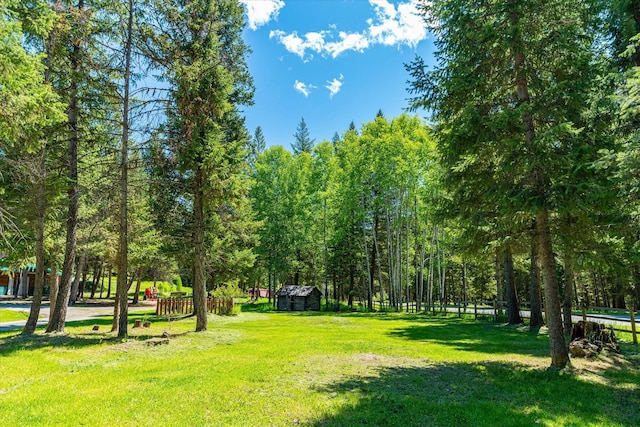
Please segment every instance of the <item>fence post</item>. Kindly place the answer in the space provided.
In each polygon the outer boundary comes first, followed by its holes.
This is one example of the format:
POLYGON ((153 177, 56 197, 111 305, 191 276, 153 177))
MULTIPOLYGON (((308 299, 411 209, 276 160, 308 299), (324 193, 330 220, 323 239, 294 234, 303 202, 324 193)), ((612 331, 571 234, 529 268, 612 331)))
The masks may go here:
POLYGON ((461 318, 461 302, 459 299, 458 304, 458 317, 461 318))
POLYGON ((476 321, 478 317, 477 306, 477 299, 478 298, 474 299, 474 317, 476 321))
POLYGON ((586 301, 583 301, 582 304, 582 315, 583 321, 586 325, 587 319, 587 305, 586 301))
POLYGON ((632 332, 633 341, 634 345, 638 345, 637 333, 635 319, 635 312, 634 314, 635 308, 635 304, 632 303, 630 306, 630 316, 632 332))
POLYGON ((493 299, 494 317, 494 321, 497 322, 498 322, 498 312, 497 299, 495 298, 493 299))

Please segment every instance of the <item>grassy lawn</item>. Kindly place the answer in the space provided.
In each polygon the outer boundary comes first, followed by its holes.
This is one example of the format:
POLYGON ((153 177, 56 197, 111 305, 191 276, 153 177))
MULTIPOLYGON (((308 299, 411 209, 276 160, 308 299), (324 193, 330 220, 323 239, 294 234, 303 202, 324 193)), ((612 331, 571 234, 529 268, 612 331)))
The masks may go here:
POLYGON ((605 355, 594 361, 574 360, 571 368, 561 372, 548 371, 548 341, 546 335, 497 324, 421 315, 383 314, 271 313, 246 309, 234 317, 211 317, 209 332, 194 334, 194 319, 171 320, 155 318, 152 314, 135 314, 130 317, 152 320, 151 329, 131 329, 131 340, 122 343, 107 332, 110 319, 80 323, 67 327, 68 335, 26 339, 13 333, 0 334, 0 419, 3 425, 180 426, 364 426, 437 426, 460 425, 489 426, 623 426, 640 425, 640 356, 634 346, 623 344, 625 357, 605 355), (170 333, 169 345, 148 346, 145 340, 160 336, 164 330, 170 333), (98 323, 101 331, 90 330, 98 323))
POLYGON ((25 309, 24 310, 20 310, 0 309, 0 323, 5 322, 10 322, 15 321, 24 320, 28 319, 29 315, 29 310, 25 309))

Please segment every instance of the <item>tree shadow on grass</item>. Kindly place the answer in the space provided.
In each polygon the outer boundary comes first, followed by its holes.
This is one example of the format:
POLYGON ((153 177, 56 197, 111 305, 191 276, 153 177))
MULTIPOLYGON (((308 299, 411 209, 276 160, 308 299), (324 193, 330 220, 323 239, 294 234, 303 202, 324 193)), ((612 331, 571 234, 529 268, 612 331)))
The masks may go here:
POLYGON ((272 303, 266 302, 249 302, 240 304, 240 312, 256 312, 261 313, 272 312, 276 312, 274 308, 272 303))
MULTIPOLYGON (((480 364, 437 364, 421 367, 380 367, 365 377, 353 378, 321 387, 316 390, 327 394, 329 399, 341 399, 338 412, 318 418, 309 424, 315 426, 443 426, 462 425, 485 426, 568 425, 640 425, 640 395, 636 388, 630 389, 612 381, 605 375, 587 382, 574 372, 553 372, 505 362, 489 362, 480 364)), ((637 371, 630 371, 624 378, 635 385, 640 378, 637 371)))
POLYGON ((459 351, 479 352, 493 354, 518 354, 540 356, 548 355, 548 335, 538 333, 530 333, 527 327, 522 326, 517 327, 493 323, 461 322, 448 322, 436 321, 426 324, 413 325, 389 332, 391 336, 407 340, 448 346, 459 351))
POLYGON ((493 354, 519 354, 537 356, 549 356, 548 337, 547 333, 530 332, 528 327, 523 325, 512 326, 501 323, 479 321, 454 317, 434 317, 429 314, 419 313, 348 313, 308 312, 277 312, 283 315, 295 317, 323 317, 364 318, 371 320, 384 322, 393 321, 401 321, 408 326, 396 328, 388 333, 393 337, 428 344, 436 344, 448 346, 455 350, 493 354))
MULTIPOLYGON (((15 333, 0 339, 0 356, 9 356, 15 352, 35 350, 50 347, 76 349, 104 344, 116 345, 124 342, 110 331, 113 319, 106 316, 91 319, 66 322, 64 329, 73 328, 73 333, 57 334, 44 334, 45 326, 39 326, 35 335, 22 335, 20 329, 15 330, 15 333), (92 331, 97 326, 100 330, 92 331)), ((162 333, 143 333, 131 334, 134 320, 166 320, 147 313, 129 313, 128 318, 130 323, 128 341, 143 341, 160 337, 162 333)), ((173 337, 183 334, 172 334, 173 337)))

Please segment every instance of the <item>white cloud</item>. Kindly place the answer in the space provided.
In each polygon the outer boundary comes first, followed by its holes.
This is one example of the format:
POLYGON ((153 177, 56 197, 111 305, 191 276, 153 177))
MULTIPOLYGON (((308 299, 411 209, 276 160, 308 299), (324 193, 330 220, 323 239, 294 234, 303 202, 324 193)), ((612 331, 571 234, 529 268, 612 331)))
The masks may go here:
POLYGON ((369 0, 369 3, 375 8, 377 13, 381 13, 382 15, 391 17, 393 19, 396 14, 395 6, 387 0, 369 0))
POLYGON ((355 33, 351 33, 339 32, 340 41, 336 42, 329 42, 324 45, 324 50, 334 58, 335 58, 343 52, 349 50, 362 52, 369 47, 369 40, 363 34, 355 33))
POLYGON ((278 30, 272 30, 269 35, 269 38, 275 38, 281 43, 285 46, 286 50, 299 56, 303 59, 307 47, 303 39, 298 36, 297 31, 287 35, 284 31, 278 30))
POLYGON ((330 56, 335 58, 341 53, 348 50, 352 50, 361 52, 365 49, 369 47, 369 42, 364 34, 354 33, 338 32, 339 41, 330 41, 333 37, 329 31, 314 32, 310 32, 301 37, 295 31, 289 34, 279 30, 273 30, 268 37, 277 39, 285 48, 289 52, 299 56, 303 60, 309 60, 313 56, 308 51, 317 53, 323 56, 330 56))
POLYGON ((324 87, 329 90, 330 94, 330 99, 340 91, 343 84, 342 80, 343 80, 344 77, 341 73, 338 79, 334 78, 334 79, 330 81, 327 81, 328 85, 324 87))
POLYGON ((399 3, 397 8, 387 0, 369 0, 376 13, 376 20, 368 19, 369 28, 368 30, 370 38, 373 42, 385 45, 407 45, 414 47, 422 40, 426 39, 427 33, 425 22, 419 12, 417 2, 413 1, 405 3, 399 3))
POLYGON ((285 2, 282 0, 241 0, 239 1, 245 5, 246 9, 249 27, 255 31, 259 27, 268 23, 273 19, 277 18, 279 10, 285 6, 285 2))
POLYGON ((363 52, 373 45, 380 44, 389 46, 398 45, 406 45, 414 47, 428 36, 426 27, 418 7, 419 0, 411 0, 394 5, 388 0, 369 0, 376 16, 367 20, 368 28, 362 32, 352 32, 338 31, 334 24, 330 25, 328 30, 316 32, 309 32, 300 37, 296 31, 288 34, 280 30, 271 31, 269 37, 275 38, 291 53, 297 55, 306 62, 313 58, 312 52, 317 53, 325 57, 329 56, 335 58, 345 51, 363 52))
POLYGON ((317 87, 315 86, 310 84, 306 84, 297 80, 296 80, 293 86, 295 90, 299 92, 305 96, 306 97, 308 97, 311 92, 311 89, 315 89, 317 87))

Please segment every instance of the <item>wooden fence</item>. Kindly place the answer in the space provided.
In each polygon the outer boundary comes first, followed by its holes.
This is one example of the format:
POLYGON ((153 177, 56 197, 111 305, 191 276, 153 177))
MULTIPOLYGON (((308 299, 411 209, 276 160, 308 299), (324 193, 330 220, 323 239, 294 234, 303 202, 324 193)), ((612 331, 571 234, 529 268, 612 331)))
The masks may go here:
MULTIPOLYGON (((156 315, 185 315, 194 313, 193 302, 193 298, 160 298, 157 300, 156 315)), ((232 298, 221 299, 211 298, 207 298, 206 304, 206 308, 209 313, 221 315, 229 315, 233 313, 234 302, 232 298)))

